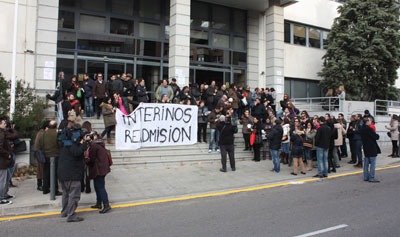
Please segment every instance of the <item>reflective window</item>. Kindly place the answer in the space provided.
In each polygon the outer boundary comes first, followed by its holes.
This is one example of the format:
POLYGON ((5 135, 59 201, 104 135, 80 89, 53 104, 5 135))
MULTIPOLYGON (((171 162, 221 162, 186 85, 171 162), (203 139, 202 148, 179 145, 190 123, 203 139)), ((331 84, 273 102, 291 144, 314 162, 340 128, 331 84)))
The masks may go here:
POLYGON ((216 47, 225 48, 229 48, 230 46, 230 39, 229 35, 214 33, 213 32, 212 38, 213 42, 213 46, 216 47))
POLYGON ((139 23, 139 36, 144 38, 148 38, 159 39, 160 37, 160 25, 147 23, 139 23))
POLYGON ((106 9, 106 0, 82 0, 81 3, 81 8, 86 10, 97 11, 105 11, 106 9))
POLYGON ((133 36, 134 34, 134 26, 133 21, 125 20, 121 19, 111 18, 110 27, 110 33, 115 34, 126 35, 133 36))
POLYGON ((169 43, 164 43, 164 50, 163 57, 169 57, 169 43))
POLYGON ((157 19, 160 19, 160 12, 161 14, 160 7, 160 0, 139 0, 139 16, 141 17, 157 19))
POLYGON ((135 43, 133 39, 116 37, 99 35, 85 34, 79 34, 78 37, 78 47, 77 45, 78 50, 86 50, 103 52, 116 53, 134 54, 135 43))
POLYGON ((191 43, 196 44, 208 45, 209 41, 208 40, 208 32, 204 31, 195 30, 191 30, 191 43))
POLYGON ((208 28, 210 27, 209 16, 209 9, 207 4, 195 1, 196 2, 192 2, 191 11, 191 25, 192 29, 194 27, 198 28, 199 27, 204 28, 208 28))
POLYGON ((292 81, 293 85, 293 88, 295 88, 292 92, 291 98, 306 98, 307 96, 307 86, 306 81, 300 80, 294 80, 292 81))
POLYGON ((70 79, 74 74, 74 60, 72 59, 67 59, 57 58, 56 67, 56 71, 58 76, 59 72, 64 72, 64 78, 66 79, 70 79))
POLYGON ((290 29, 290 23, 285 22, 284 25, 284 42, 286 43, 290 43, 290 38, 291 34, 290 29))
POLYGON ((207 48, 205 48, 193 46, 191 48, 190 56, 190 60, 192 61, 205 62, 209 62, 209 49, 207 48))
POLYGON ((138 55, 143 56, 161 57, 161 42, 152 41, 144 40, 138 40, 137 43, 137 51, 138 55))
POLYGON ((323 42, 323 48, 325 48, 326 50, 328 36, 329 32, 325 31, 322 32, 323 42))
POLYGON ((167 39, 168 40, 170 36, 170 26, 169 25, 165 25, 165 39, 167 39))
POLYGON ((234 80, 234 84, 238 87, 244 87, 245 85, 245 81, 246 77, 245 70, 241 70, 235 69, 234 71, 233 69, 234 80))
POLYGON ((212 15, 213 17, 212 22, 212 26, 214 29, 225 30, 230 30, 230 9, 225 7, 219 6, 214 5, 212 8, 212 15))
POLYGON ((309 97, 321 97, 321 87, 319 86, 319 82, 309 82, 309 97))
POLYGON ((244 11, 238 10, 234 10, 233 13, 233 31, 235 32, 246 33, 246 12, 244 11))
POLYGON ((234 65, 243 66, 247 66, 247 54, 245 53, 233 52, 232 64, 234 65))
POLYGON ((210 48, 209 53, 209 58, 210 62, 222 64, 230 64, 230 51, 226 50, 211 50, 210 48))
POLYGON ((321 43, 320 39, 321 35, 321 31, 313 28, 309 28, 309 46, 312 47, 317 48, 321 48, 321 43))
POLYGON ((74 12, 72 12, 60 10, 59 13, 58 29, 59 28, 70 29, 74 29, 75 27, 75 16, 74 12))
POLYGON ((134 1, 132 0, 111 0, 111 12, 113 13, 127 15, 133 16, 134 10, 134 1))
POLYGON ((104 17, 95 16, 82 14, 80 16, 80 30, 83 31, 97 33, 105 33, 106 23, 106 18, 104 17))
POLYGON ((233 49, 243 51, 247 50, 246 49, 246 39, 243 37, 234 37, 233 40, 233 49))
POLYGON ((294 44, 303 45, 305 46, 306 44, 306 28, 304 26, 294 25, 293 24, 294 40, 294 44))

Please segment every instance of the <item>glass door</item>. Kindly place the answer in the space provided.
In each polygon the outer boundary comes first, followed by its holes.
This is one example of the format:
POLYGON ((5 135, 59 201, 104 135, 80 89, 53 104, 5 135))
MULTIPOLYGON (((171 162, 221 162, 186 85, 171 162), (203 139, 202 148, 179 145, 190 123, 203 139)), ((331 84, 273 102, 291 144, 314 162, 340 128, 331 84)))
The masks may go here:
POLYGON ((121 63, 107 63, 107 73, 106 78, 109 79, 113 75, 122 75, 120 74, 125 73, 125 64, 121 63))
POLYGON ((97 79, 97 75, 98 73, 102 73, 103 74, 103 78, 107 78, 105 76, 105 63, 100 61, 87 61, 87 68, 86 72, 89 76, 90 77, 94 79, 97 79))

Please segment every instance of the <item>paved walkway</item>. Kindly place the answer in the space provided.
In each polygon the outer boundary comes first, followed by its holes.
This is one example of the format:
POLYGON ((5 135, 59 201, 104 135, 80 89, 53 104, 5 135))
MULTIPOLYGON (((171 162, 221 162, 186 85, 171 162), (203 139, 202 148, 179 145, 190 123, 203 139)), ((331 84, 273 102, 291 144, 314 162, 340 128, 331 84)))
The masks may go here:
MULTIPOLYGON (((268 160, 259 162, 247 161, 237 161, 237 168, 236 172, 231 172, 229 168, 227 173, 223 173, 219 172, 220 162, 213 162, 190 164, 166 164, 132 167, 134 166, 125 166, 113 167, 111 172, 106 178, 106 188, 108 192, 111 204, 134 202, 148 200, 156 200, 183 196, 188 195, 209 193, 211 192, 241 188, 296 180, 311 177, 317 173, 316 167, 305 175, 299 174, 297 177, 289 174, 293 170, 286 165, 281 165, 281 172, 278 174, 270 172, 273 166, 272 161, 268 160)), ((17 197, 12 200, 13 204, 0 208, 0 216, 6 216, 24 214, 39 213, 60 210, 61 202, 61 197, 56 197, 57 200, 51 202, 49 194, 45 195, 36 190, 36 179, 29 177, 23 181, 17 182, 18 188, 11 188, 9 193, 17 197)), ((400 164, 400 160, 386 157, 390 152, 388 148, 384 148, 377 161, 377 167, 382 167, 400 164)), ((92 193, 88 194, 82 193, 80 204, 79 208, 86 208, 95 203, 96 200, 92 181, 92 193)), ((336 174, 345 173, 363 170, 346 163, 351 159, 345 158, 340 163, 341 167, 336 174)), ((379 171, 376 178, 379 179, 379 171)))

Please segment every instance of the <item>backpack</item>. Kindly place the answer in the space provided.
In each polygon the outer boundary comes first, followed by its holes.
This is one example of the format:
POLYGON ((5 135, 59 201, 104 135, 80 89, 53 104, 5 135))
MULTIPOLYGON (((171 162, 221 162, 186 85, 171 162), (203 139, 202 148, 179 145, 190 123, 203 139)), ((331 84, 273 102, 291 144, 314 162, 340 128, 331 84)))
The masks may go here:
POLYGON ((106 149, 108 160, 109 162, 109 166, 112 166, 113 164, 111 152, 109 149, 106 149))

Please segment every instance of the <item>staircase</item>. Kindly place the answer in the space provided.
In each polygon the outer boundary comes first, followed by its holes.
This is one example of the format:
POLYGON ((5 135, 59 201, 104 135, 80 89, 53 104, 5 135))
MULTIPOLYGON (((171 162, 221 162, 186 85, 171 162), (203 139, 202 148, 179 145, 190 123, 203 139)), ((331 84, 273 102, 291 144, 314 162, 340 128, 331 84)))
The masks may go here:
MULTIPOLYGON (((206 143, 199 143, 192 145, 177 146, 157 147, 148 147, 137 150, 127 150, 121 151, 115 149, 115 145, 106 145, 106 148, 111 151, 114 165, 139 165, 171 163, 195 163, 202 162, 219 161, 221 158, 220 153, 213 152, 208 154, 208 142, 206 143)), ((238 133, 235 136, 235 160, 249 160, 253 158, 253 154, 249 151, 243 151, 244 147, 245 147, 241 128, 243 127, 239 125, 238 133)), ((83 118, 83 121, 89 121, 92 125, 92 129, 100 134, 104 129, 103 119, 89 118, 83 118)), ((113 131, 112 135, 113 139, 115 135, 113 131)), ((209 133, 207 138, 209 141, 209 133)), ((111 140, 115 143, 115 139, 111 140)))

